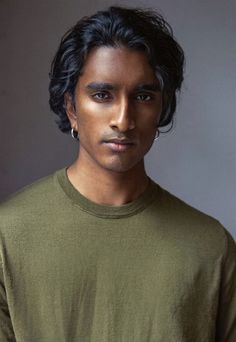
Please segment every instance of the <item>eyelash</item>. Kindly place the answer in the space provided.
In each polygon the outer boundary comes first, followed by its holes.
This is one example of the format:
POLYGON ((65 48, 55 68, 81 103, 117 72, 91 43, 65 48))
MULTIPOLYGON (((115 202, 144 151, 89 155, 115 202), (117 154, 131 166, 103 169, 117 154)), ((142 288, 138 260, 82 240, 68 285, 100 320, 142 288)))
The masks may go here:
MULTIPOLYGON (((93 100, 94 99, 102 102, 105 101, 106 101, 112 98, 112 96, 107 93, 103 92, 99 92, 92 95, 93 100), (102 96, 102 97, 99 96, 103 95, 102 96)), ((145 100, 141 100, 141 99, 137 101, 146 102, 150 101, 154 98, 149 94, 140 94, 135 98, 146 97, 146 99, 145 100)))
POLYGON ((143 94, 136 96, 139 97, 146 97, 146 100, 140 100, 146 102, 147 102, 153 99, 153 97, 151 95, 147 94, 143 94), (147 96, 149 98, 147 101, 147 96))
POLYGON ((93 98, 97 100, 104 101, 102 100, 106 100, 112 97, 110 96, 106 93, 102 92, 99 92, 94 94, 93 93, 92 98, 93 98), (98 97, 100 96, 98 95, 103 95, 104 97, 98 97), (105 95, 106 97, 105 99, 105 95))

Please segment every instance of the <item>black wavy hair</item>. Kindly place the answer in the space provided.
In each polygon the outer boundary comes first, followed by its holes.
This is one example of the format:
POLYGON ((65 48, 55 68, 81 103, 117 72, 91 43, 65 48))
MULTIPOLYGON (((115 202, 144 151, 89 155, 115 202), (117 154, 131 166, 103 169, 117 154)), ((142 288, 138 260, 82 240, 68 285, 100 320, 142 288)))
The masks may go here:
POLYGON ((76 85, 81 73, 88 54, 93 48, 102 46, 111 47, 125 47, 146 52, 149 61, 155 72, 156 76, 161 84, 163 101, 163 107, 159 123, 159 127, 163 127, 171 123, 176 109, 176 93, 180 90, 183 79, 184 57, 184 52, 173 36, 172 30, 170 26, 161 15, 153 10, 120 7, 112 6, 89 17, 84 17, 63 36, 58 50, 52 62, 51 68, 49 89, 50 97, 49 102, 51 110, 58 115, 57 124, 62 132, 67 132, 71 130, 71 126, 65 110, 64 101, 64 93, 69 93, 73 98, 76 85))

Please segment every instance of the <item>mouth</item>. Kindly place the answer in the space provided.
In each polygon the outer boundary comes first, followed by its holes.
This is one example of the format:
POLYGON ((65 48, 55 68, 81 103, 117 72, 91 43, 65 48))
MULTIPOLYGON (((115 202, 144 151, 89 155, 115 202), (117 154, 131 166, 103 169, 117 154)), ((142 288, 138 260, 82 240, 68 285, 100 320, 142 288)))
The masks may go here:
POLYGON ((136 144, 132 141, 127 139, 110 139, 112 140, 104 141, 104 142, 108 148, 109 147, 112 151, 119 152, 123 152, 133 147, 136 144))

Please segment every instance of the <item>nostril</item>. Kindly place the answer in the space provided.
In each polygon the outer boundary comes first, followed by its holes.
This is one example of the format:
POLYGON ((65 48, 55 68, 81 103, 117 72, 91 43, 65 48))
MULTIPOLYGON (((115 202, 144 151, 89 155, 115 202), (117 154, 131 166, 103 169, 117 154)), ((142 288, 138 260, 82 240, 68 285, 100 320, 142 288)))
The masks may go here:
POLYGON ((115 119, 111 120, 110 127, 113 129, 121 131, 119 132, 124 132, 131 129, 135 128, 135 122, 133 118, 128 116, 120 116, 115 119))

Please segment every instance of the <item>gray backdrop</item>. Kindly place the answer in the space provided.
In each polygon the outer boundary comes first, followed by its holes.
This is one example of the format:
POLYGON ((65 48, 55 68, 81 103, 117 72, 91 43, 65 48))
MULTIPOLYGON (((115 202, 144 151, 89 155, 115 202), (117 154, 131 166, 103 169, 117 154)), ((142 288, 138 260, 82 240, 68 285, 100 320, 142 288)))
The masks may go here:
MULTIPOLYGON (((220 220, 236 238, 236 183, 235 179, 236 171, 236 95, 236 70, 235 66, 236 46, 236 0, 165 0, 153 1, 116 1, 115 4, 132 5, 146 5, 160 10, 171 24, 178 40, 185 50, 187 61, 184 86, 180 97, 174 130, 170 134, 164 135, 155 144, 146 159, 146 163, 149 174, 164 187, 192 205, 220 220)), ((69 1, 61 0, 0 0, 0 66, 1 70, 0 77, 1 124, 0 128, 1 146, 0 191, 2 199, 19 188, 72 162, 77 154, 77 145, 70 137, 59 132, 54 122, 54 117, 48 107, 48 75, 50 63, 58 45, 60 37, 83 15, 90 14, 115 2, 102 0, 87 1, 73 0, 69 1)))

